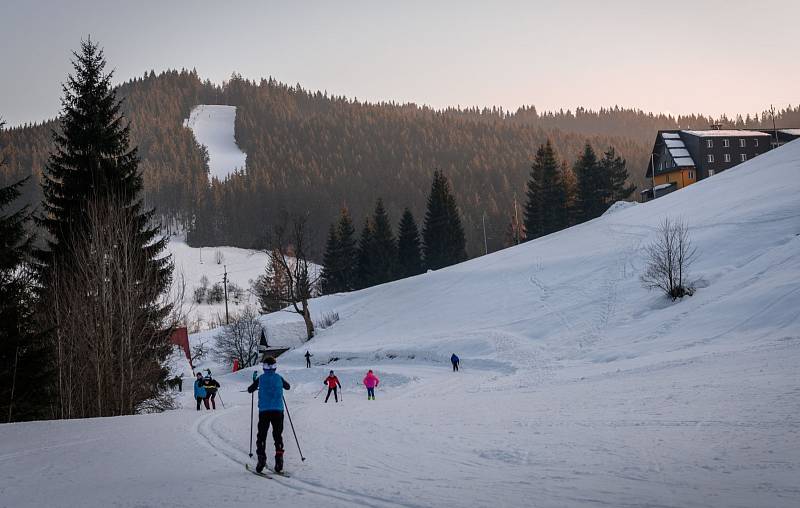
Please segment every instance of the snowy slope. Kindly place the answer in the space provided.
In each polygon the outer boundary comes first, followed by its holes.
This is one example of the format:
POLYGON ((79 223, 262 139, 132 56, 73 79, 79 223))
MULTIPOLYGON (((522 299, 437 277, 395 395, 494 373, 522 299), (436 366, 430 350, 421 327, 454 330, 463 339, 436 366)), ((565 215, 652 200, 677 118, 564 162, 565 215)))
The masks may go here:
POLYGON ((244 169, 246 164, 246 154, 240 150, 236 143, 235 136, 235 129, 236 107, 223 105, 198 105, 191 110, 190 117, 185 123, 187 127, 191 128, 198 143, 206 147, 209 154, 209 179, 215 177, 221 180, 236 169, 244 169))
MULTIPOLYGON (((285 395, 307 461, 301 462, 289 428, 284 435, 290 479, 262 480, 242 471, 249 449, 250 398, 242 392, 251 370, 220 377, 226 409, 195 414, 186 386, 183 410, 157 415, 73 422, 0 425, 0 506, 85 505, 252 506, 259 502, 280 506, 723 506, 799 506, 800 454, 800 282, 800 142, 793 142, 716 176, 646 204, 627 208, 559 233, 439 271, 350 294, 328 296, 312 301, 315 316, 335 309, 342 319, 301 348, 280 357, 280 370, 294 387, 285 395), (675 304, 640 287, 645 247, 654 237, 659 222, 666 216, 686 218, 700 257, 691 271, 699 292, 675 304), (315 397, 328 370, 335 369, 345 387, 344 402, 325 404, 315 397), (375 401, 367 401, 359 381, 370 367, 383 379, 375 401), (452 374, 447 359, 453 351, 462 356, 462 372, 452 374), (305 348, 314 353, 314 368, 301 368, 305 348)), ((299 318, 278 312, 262 319, 275 334, 299 318)))
POLYGON ((210 323, 219 323, 219 316, 225 317, 225 303, 210 304, 193 302, 193 290, 200 286, 202 277, 206 277, 209 286, 222 282, 224 273, 227 267, 229 281, 246 291, 241 299, 229 299, 229 314, 241 313, 247 305, 258 308, 257 298, 249 291, 252 281, 265 272, 268 260, 267 254, 261 251, 231 247, 206 247, 200 248, 190 247, 181 236, 172 236, 167 246, 167 252, 171 255, 175 265, 174 275, 177 280, 184 279, 186 286, 184 297, 184 310, 189 318, 190 328, 207 328, 210 323))
MULTIPOLYGON (((175 291, 181 286, 176 283, 182 279, 185 283, 185 288, 183 303, 190 330, 205 330, 220 323, 225 314, 225 303, 195 303, 193 299, 194 289, 200 287, 202 278, 207 278, 209 287, 217 283, 222 283, 225 270, 227 270, 229 286, 235 285, 245 291, 237 300, 232 292, 229 296, 228 309, 231 316, 241 313, 246 307, 259 308, 259 303, 255 295, 250 291, 252 282, 265 273, 269 257, 264 251, 223 246, 213 247, 190 247, 182 235, 170 236, 166 251, 171 256, 175 266, 174 277, 176 281, 175 291)), ((310 268, 313 278, 322 267, 310 263, 310 268)))

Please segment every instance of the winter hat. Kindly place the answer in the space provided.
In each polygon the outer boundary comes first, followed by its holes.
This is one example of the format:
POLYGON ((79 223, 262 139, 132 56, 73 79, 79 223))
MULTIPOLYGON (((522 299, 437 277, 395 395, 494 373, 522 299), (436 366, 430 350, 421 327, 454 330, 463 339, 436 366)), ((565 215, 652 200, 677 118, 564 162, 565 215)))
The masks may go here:
POLYGON ((271 356, 267 356, 264 360, 262 364, 262 368, 265 370, 275 370, 277 367, 275 358, 271 356))
POLYGON ((334 373, 334 372, 332 369, 330 372, 330 375, 333 375, 334 373))

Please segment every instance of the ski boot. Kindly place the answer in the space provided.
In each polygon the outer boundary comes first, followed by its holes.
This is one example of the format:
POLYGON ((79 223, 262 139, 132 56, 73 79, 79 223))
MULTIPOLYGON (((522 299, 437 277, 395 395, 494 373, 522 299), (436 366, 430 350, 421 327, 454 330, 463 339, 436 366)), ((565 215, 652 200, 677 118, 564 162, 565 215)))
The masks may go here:
POLYGON ((266 466, 266 457, 263 457, 259 456, 255 470, 259 475, 263 471, 266 466))
POLYGON ((278 473, 282 472, 283 468, 283 457, 284 451, 282 446, 278 446, 280 447, 276 447, 275 461, 274 472, 278 473))

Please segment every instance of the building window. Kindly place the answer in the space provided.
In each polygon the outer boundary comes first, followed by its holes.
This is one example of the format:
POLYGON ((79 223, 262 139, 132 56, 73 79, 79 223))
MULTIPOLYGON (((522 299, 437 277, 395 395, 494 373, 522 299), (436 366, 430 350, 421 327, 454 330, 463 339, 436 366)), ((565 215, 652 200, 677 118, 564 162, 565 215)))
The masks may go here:
POLYGON ((740 144, 740 148, 741 146, 742 148, 746 147, 746 139, 741 139, 739 140, 740 144))
POLYGON ((731 160, 730 154, 726 154, 728 153, 724 154, 724 162, 730 162, 731 160))
POLYGON ((759 146, 759 141, 756 137, 754 140, 754 146, 757 147, 759 146))
POLYGON ((741 162, 745 162, 747 159, 747 155, 745 154, 740 154, 740 158, 741 162))
POLYGON ((707 157, 707 162, 709 163, 713 163, 714 161, 714 155, 712 154, 708 154, 707 157))
POLYGON ((688 177, 690 180, 694 179, 694 173, 693 171, 689 171, 688 173, 688 177))
POLYGON ((730 146, 729 139, 725 138, 723 141, 723 147, 728 147, 730 146))
POLYGON ((713 140, 709 139, 707 139, 706 142, 707 148, 713 148, 713 140))
POLYGON ((713 169, 709 169, 708 171, 708 175, 709 177, 714 176, 715 172, 713 169))

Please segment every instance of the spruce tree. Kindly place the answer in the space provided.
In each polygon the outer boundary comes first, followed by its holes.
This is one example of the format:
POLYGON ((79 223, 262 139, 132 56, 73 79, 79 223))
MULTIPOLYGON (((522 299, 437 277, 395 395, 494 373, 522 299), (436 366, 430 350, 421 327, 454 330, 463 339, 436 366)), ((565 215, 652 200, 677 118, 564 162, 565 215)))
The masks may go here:
POLYGON ((373 250, 372 246, 373 240, 373 227, 369 218, 367 218, 361 232, 358 249, 358 253, 357 274, 356 279, 357 289, 362 289, 374 285, 374 280, 372 272, 372 265, 373 261, 372 256, 373 250))
POLYGON ((351 291, 356 289, 357 283, 358 261, 358 250, 355 235, 355 229, 351 218, 347 208, 342 208, 337 228, 337 234, 339 245, 339 267, 341 274, 341 291, 351 291))
POLYGON ((573 169, 576 179, 575 218, 577 222, 583 222, 600 216, 605 209, 605 196, 604 173, 598 162, 596 154, 591 145, 587 142, 581 155, 574 164, 573 169))
POLYGON ((614 147, 609 147, 599 162, 605 181, 606 192, 603 212, 616 201, 624 200, 628 199, 635 190, 635 184, 626 185, 628 178, 628 173, 626 169, 626 161, 617 155, 614 147))
POLYGON ((27 207, 6 213, 20 195, 19 189, 27 179, 0 189, 0 422, 8 422, 34 419, 48 416, 49 400, 45 379, 48 374, 49 359, 41 336, 35 329, 33 312, 35 301, 33 278, 30 267, 33 238, 25 232, 30 216, 27 207))
POLYGON ((527 193, 528 201, 525 208, 525 226, 527 239, 534 239, 563 229, 568 224, 567 198, 566 191, 559 163, 549 139, 545 145, 541 145, 537 151, 530 176, 527 193))
POLYGON ((389 216, 384 207, 382 199, 378 198, 373 217, 372 248, 371 262, 372 284, 381 284, 394 280, 396 266, 397 252, 397 244, 392 229, 389 216))
POLYGON ((410 277, 422 273, 423 269, 420 246, 420 237, 417 224, 410 210, 406 207, 398 227, 398 253, 397 276, 400 278, 410 277))
MULTIPOLYGON (((82 380, 97 389, 92 401, 82 400, 79 407, 61 408, 61 417, 127 414, 134 412, 138 404, 158 395, 165 372, 160 366, 170 350, 163 326, 171 307, 160 303, 160 297, 169 289, 172 267, 170 258, 163 255, 167 239, 159 235, 159 227, 153 223, 154 211, 144 209, 142 194, 143 185, 136 148, 130 146, 129 126, 121 114, 121 105, 111 85, 111 73, 106 73, 103 52, 95 42, 81 41, 81 51, 73 53, 74 72, 63 87, 62 110, 59 129, 53 134, 54 146, 43 175, 43 215, 37 220, 48 235, 45 249, 37 252, 43 309, 50 320, 49 326, 60 327, 60 319, 74 319, 81 314, 105 325, 91 333, 104 334, 122 326, 116 321, 135 320, 135 328, 123 328, 112 335, 124 345, 109 350, 105 355, 123 354, 124 358, 97 357, 97 361, 126 366, 116 380, 96 368, 97 379, 82 380), (55 282, 68 277, 73 289, 80 284, 79 276, 88 276, 83 262, 77 260, 97 254, 94 242, 107 240, 124 229, 110 230, 103 221, 107 218, 125 226, 124 237, 113 241, 124 242, 125 259, 121 250, 110 250, 104 254, 108 260, 102 268, 136 263, 136 273, 110 272, 103 289, 147 280, 146 287, 131 285, 132 291, 117 297, 118 302, 131 302, 132 308, 109 307, 97 293, 71 299, 62 292, 68 285, 55 282), (136 355, 135 368, 127 356, 136 355), (57 308, 52 305, 57 299, 64 304, 57 308), (111 382, 119 388, 115 391, 108 388, 111 382), (110 399, 123 392, 125 397, 110 399)), ((85 334, 69 337, 73 354, 80 356, 85 349, 97 350, 87 329, 85 334)), ((67 391, 75 388, 61 385, 58 398, 63 402, 67 391)), ((63 341, 64 333, 58 332, 52 338, 63 341)))
POLYGON ((340 260, 340 244, 335 224, 330 224, 325 250, 323 256, 323 264, 320 279, 320 285, 323 294, 331 294, 343 291, 340 277, 341 273, 340 260))
POLYGON ((423 230, 423 250, 425 266, 429 269, 435 270, 458 263, 467 259, 464 231, 461 224, 459 212, 455 199, 451 193, 448 180, 442 172, 435 170, 431 189, 427 203, 427 208, 423 230))

